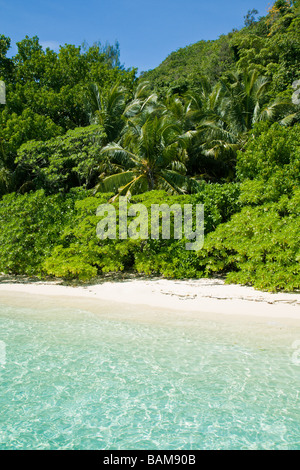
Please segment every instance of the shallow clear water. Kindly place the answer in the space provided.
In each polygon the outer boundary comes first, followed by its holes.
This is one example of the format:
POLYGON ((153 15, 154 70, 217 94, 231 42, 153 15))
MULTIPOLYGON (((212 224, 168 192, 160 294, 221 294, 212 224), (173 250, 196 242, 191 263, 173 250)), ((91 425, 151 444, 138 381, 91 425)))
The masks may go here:
POLYGON ((204 321, 160 322, 119 320, 77 310, 44 310, 10 307, 2 305, 0 311, 0 449, 241 449, 300 449, 299 364, 292 360, 292 342, 300 338, 300 329, 291 331, 273 321, 262 330, 261 325, 237 326, 232 322, 204 321))

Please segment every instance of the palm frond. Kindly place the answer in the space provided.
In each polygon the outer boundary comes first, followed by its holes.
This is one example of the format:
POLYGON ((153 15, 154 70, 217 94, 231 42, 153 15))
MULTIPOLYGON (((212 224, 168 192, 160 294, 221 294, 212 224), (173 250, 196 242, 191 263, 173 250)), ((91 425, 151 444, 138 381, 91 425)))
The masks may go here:
POLYGON ((108 176, 101 180, 95 188, 94 192, 118 192, 120 187, 122 187, 121 188, 125 186, 135 178, 135 173, 131 171, 127 171, 125 172, 119 173, 108 176))
POLYGON ((174 194, 183 194, 187 193, 187 191, 189 184, 189 178, 176 172, 172 170, 165 170, 160 173, 159 179, 159 186, 163 189, 174 194))

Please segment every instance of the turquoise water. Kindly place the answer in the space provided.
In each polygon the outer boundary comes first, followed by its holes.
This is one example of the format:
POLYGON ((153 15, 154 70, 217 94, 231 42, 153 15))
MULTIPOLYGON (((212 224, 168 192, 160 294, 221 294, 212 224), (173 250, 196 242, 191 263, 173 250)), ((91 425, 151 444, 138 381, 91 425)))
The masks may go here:
POLYGON ((234 322, 208 321, 158 321, 133 321, 110 318, 109 314, 100 316, 93 313, 68 309, 61 311, 57 309, 42 310, 11 307, 2 305, 0 309, 0 436, 0 449, 251 449, 300 449, 300 423, 299 390, 300 366, 292 360, 292 342, 300 338, 300 329, 291 331, 276 322, 263 325, 250 324, 238 329, 234 322))

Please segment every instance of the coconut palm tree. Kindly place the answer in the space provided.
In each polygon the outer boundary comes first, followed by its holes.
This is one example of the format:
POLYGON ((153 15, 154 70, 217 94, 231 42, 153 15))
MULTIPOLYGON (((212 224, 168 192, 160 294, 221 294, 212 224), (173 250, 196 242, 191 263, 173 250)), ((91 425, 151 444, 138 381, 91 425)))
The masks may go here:
POLYGON ((126 105, 126 89, 117 83, 112 86, 109 90, 100 90, 100 87, 95 83, 89 84, 89 90, 87 102, 87 105, 89 117, 92 124, 98 124, 104 127, 107 138, 106 143, 110 142, 118 138, 124 126, 124 120, 123 115, 126 105))
POLYGON ((162 108, 158 101, 158 95, 151 90, 150 82, 146 81, 141 81, 137 86, 134 92, 132 99, 128 102, 126 106, 123 114, 126 119, 131 119, 139 115, 139 120, 142 113, 151 114, 155 111, 160 112, 162 108))
POLYGON ((98 185, 97 190, 114 192, 116 197, 123 195, 127 196, 153 189, 162 188, 172 193, 183 193, 187 191, 189 180, 185 175, 186 169, 185 164, 187 157, 185 148, 191 136, 189 132, 182 134, 181 130, 167 114, 158 115, 154 112, 148 114, 146 120, 142 112, 140 121, 136 118, 127 121, 126 132, 119 143, 112 142, 102 149, 102 154, 108 154, 113 164, 119 168, 120 172, 104 177, 98 185))
POLYGON ((268 95, 270 82, 266 77, 260 76, 257 70, 240 72, 232 72, 228 74, 226 79, 216 84, 209 94, 206 94, 206 98, 203 103, 202 118, 199 122, 197 128, 202 141, 202 147, 204 152, 215 157, 228 156, 234 157, 237 150, 243 148, 248 139, 249 133, 255 123, 263 121, 268 121, 273 122, 277 120, 283 124, 287 124, 293 119, 292 108, 292 103, 285 99, 278 98, 270 102, 268 95))

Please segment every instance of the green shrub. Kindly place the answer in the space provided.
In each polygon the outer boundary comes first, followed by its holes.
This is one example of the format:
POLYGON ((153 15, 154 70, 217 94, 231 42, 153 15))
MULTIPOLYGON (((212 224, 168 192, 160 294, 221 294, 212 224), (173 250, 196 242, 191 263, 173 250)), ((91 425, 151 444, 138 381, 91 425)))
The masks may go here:
MULTIPOLYGON (((174 240, 171 226, 171 240, 158 239, 134 240, 130 238, 123 240, 99 240, 96 235, 96 227, 99 219, 96 215, 97 206, 108 201, 109 195, 100 193, 95 196, 86 198, 76 203, 74 216, 68 225, 64 229, 50 257, 45 260, 43 267, 48 274, 71 278, 88 279, 102 272, 114 272, 128 269, 147 274, 156 274, 174 278, 184 278, 199 277, 203 273, 198 271, 198 259, 194 252, 185 250, 186 239, 174 240)), ((205 231, 212 231, 218 224, 229 219, 232 212, 239 207, 237 201, 239 194, 238 185, 230 184, 226 185, 204 185, 202 190, 198 195, 172 196, 163 191, 151 191, 131 198, 130 204, 143 203, 150 214, 151 205, 164 203, 169 205, 176 204, 190 204, 194 205, 204 203, 205 209, 205 231)), ((118 203, 114 203, 116 209, 118 214, 118 203)))
POLYGON ((70 279, 75 279, 86 280, 94 277, 101 272, 113 272, 122 271, 127 265, 127 261, 129 253, 128 247, 126 243, 122 243, 115 240, 107 240, 101 241, 97 238, 96 231, 96 227, 100 218, 96 216, 96 211, 99 205, 106 203, 111 195, 98 193, 96 196, 87 197, 82 200, 76 201, 74 213, 72 218, 64 228, 51 255, 43 262, 43 268, 47 274, 70 279))
POLYGON ((228 223, 220 225, 216 230, 208 236, 203 250, 199 254, 199 268, 204 270, 205 275, 210 276, 218 273, 227 274, 227 281, 232 282, 251 285, 259 289, 274 291, 282 290, 289 291, 300 289, 300 236, 299 227, 300 205, 300 189, 296 188, 292 197, 282 196, 277 203, 271 203, 255 207, 244 207, 241 212, 235 214, 228 223))
POLYGON ((0 237, 0 271, 4 273, 19 274, 41 274, 41 264, 46 257, 49 256, 57 242, 59 235, 67 221, 72 218, 74 207, 74 201, 83 195, 78 192, 70 193, 66 198, 61 195, 46 196, 43 190, 37 192, 20 195, 14 193, 4 196, 0 201, 0 222, 1 226, 0 237))
MULTIPOLYGON (((227 281, 255 286, 256 288, 274 291, 279 290, 292 291, 300 288, 300 241, 299 228, 300 188, 296 186, 291 194, 282 194, 277 201, 241 207, 239 199, 241 193, 239 184, 217 185, 204 184, 199 194, 172 196, 162 191, 153 191, 132 197, 129 206, 143 202, 149 212, 152 204, 193 204, 205 204, 205 246, 198 252, 185 250, 185 237, 178 240, 173 238, 171 226, 171 239, 114 239, 98 240, 96 228, 100 218, 96 213, 98 206, 107 202, 112 195, 99 193, 93 196, 89 191, 76 189, 65 195, 46 196, 43 190, 23 195, 12 194, 3 197, 0 203, 0 220, 2 229, 0 235, 0 271, 11 274, 48 275, 70 279, 89 280, 102 273, 122 271, 130 271, 179 279, 209 277, 218 274, 226 276, 227 281)), ((118 201, 114 205, 118 215, 118 201)))
POLYGON ((240 202, 244 205, 251 204, 261 204, 271 201, 278 201, 283 194, 291 195, 295 187, 299 186, 300 182, 300 125, 298 124, 293 127, 283 127, 276 123, 269 127, 263 123, 256 127, 253 132, 253 137, 246 146, 245 151, 238 153, 237 168, 237 178, 242 181, 240 202))
POLYGON ((32 140, 28 142, 20 147, 16 161, 18 165, 18 172, 26 174, 26 179, 31 182, 32 187, 36 189, 44 189, 49 193, 54 193, 63 190, 68 191, 71 187, 82 186, 89 188, 96 184, 99 173, 100 153, 101 143, 105 137, 105 134, 102 127, 98 125, 93 125, 85 127, 69 130, 66 134, 51 139, 45 142, 32 140))

